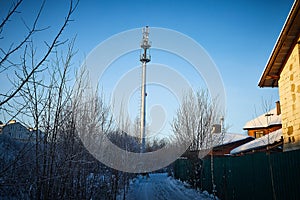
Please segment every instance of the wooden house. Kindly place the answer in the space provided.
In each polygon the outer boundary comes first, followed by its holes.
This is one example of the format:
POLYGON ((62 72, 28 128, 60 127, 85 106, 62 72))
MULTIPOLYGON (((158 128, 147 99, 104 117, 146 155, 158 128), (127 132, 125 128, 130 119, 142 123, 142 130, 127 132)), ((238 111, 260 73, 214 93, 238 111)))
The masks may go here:
POLYGON ((268 134, 271 132, 275 131, 282 128, 281 118, 280 107, 279 109, 280 105, 278 101, 277 104, 276 102, 277 107, 247 122, 243 128, 245 130, 247 130, 247 134, 252 137, 257 138, 259 138, 268 134))
POLYGON ((217 137, 217 143, 213 145, 213 147, 212 151, 209 152, 208 155, 219 156, 225 156, 230 154, 231 150, 235 148, 251 141, 255 139, 254 138, 247 135, 238 134, 232 133, 226 133, 222 136, 219 136, 223 138, 218 138, 218 135, 216 134, 213 136, 217 137))

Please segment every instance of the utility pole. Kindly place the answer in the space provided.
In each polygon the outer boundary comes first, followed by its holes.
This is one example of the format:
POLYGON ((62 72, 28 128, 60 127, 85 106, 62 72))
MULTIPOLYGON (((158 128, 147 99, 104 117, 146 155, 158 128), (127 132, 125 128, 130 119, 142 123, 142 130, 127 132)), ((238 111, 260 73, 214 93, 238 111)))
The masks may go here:
POLYGON ((273 199, 275 200, 277 199, 274 185, 274 182, 273 169, 271 160, 270 155, 271 154, 269 146, 270 144, 270 140, 269 136, 270 132, 269 127, 269 117, 273 116, 273 114, 271 113, 266 113, 268 114, 265 114, 266 119, 267 117, 267 125, 268 133, 267 131, 268 137, 267 152, 268 159, 270 172, 271 182, 273 195, 273 199))
POLYGON ((142 53, 140 56, 140 60, 142 64, 142 75, 141 94, 141 101, 140 124, 140 137, 141 149, 141 153, 144 153, 145 151, 145 144, 146 130, 145 125, 146 127, 146 95, 147 97, 146 88, 146 65, 149 61, 150 63, 151 57, 149 51, 150 46, 151 48, 151 43, 149 40, 149 27, 147 26, 145 27, 144 27, 142 31, 143 35, 143 38, 141 43, 142 53))

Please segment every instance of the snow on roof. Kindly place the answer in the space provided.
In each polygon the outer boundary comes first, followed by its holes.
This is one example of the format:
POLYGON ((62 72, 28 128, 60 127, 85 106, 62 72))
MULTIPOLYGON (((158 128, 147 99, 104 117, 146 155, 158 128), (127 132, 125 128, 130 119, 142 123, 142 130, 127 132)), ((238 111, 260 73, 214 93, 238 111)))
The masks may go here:
POLYGON ((281 115, 277 115, 277 112, 276 107, 268 112, 263 114, 256 118, 252 120, 247 122, 243 128, 244 129, 261 128, 265 128, 269 126, 274 125, 281 124, 281 115))
POLYGON ((281 140, 282 133, 282 129, 279 129, 264 136, 256 139, 240 146, 230 151, 232 152, 229 153, 234 154, 239 153, 244 151, 254 149, 256 148, 265 146, 281 140))
POLYGON ((244 134, 234 133, 225 133, 224 135, 220 134, 213 134, 214 147, 222 145, 228 144, 242 140, 243 140, 250 137, 250 136, 244 134))

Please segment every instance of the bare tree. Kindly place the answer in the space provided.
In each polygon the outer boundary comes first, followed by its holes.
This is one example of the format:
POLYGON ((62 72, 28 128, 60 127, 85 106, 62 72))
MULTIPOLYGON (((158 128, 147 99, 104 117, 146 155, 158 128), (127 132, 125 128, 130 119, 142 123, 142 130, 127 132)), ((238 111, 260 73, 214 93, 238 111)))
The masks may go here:
MULTIPOLYGON (((187 151, 196 151, 197 155, 189 154, 192 163, 193 171, 192 175, 189 180, 191 184, 195 187, 199 186, 201 180, 200 173, 202 166, 199 157, 201 158, 205 156, 212 149, 214 145, 217 145, 221 143, 223 139, 223 134, 214 135, 214 130, 215 124, 218 124, 219 120, 223 113, 218 110, 217 99, 211 99, 207 90, 198 90, 195 94, 191 91, 186 94, 180 107, 177 111, 176 115, 173 121, 172 127, 175 134, 175 142, 186 141, 190 141, 190 145, 187 151)), ((213 179, 214 178, 213 169, 212 171, 211 175, 212 177, 212 183, 214 189, 215 185, 213 179)), ((213 167, 213 151, 211 157, 211 170, 213 167)))
MULTIPOLYGON (((32 136, 28 142, 20 142, 0 135, 0 197, 20 199, 88 199, 101 198, 106 199, 115 198, 119 189, 128 185, 131 175, 113 170, 103 165, 88 152, 81 139, 86 137, 90 141, 102 142, 103 136, 113 137, 113 133, 119 133, 114 142, 129 151, 135 151, 132 147, 137 145, 132 138, 120 130, 127 130, 128 123, 127 119, 119 118, 122 127, 115 128, 111 113, 110 107, 105 104, 104 96, 98 95, 98 90, 94 93, 86 93, 86 89, 90 87, 87 82, 86 74, 83 70, 77 74, 75 87, 69 82, 68 77, 74 55, 74 39, 69 42, 61 41, 63 31, 69 23, 78 3, 78 0, 70 0, 70 4, 65 18, 56 35, 49 41, 45 41, 45 51, 41 53, 40 48, 36 48, 35 38, 41 31, 47 32, 48 28, 38 28, 38 22, 45 6, 45 1, 41 5, 32 25, 24 23, 27 33, 19 43, 11 43, 8 49, 2 46, 0 50, 0 73, 12 72, 10 90, 0 92, 0 110, 5 112, 11 118, 17 117, 26 119, 26 125, 33 127, 32 136), (65 51, 60 52, 61 48, 68 45, 65 51), (85 137, 79 137, 82 133, 85 137)), ((8 26, 13 15, 22 14, 18 11, 25 2, 18 0, 10 8, 0 25, 0 41, 6 41, 5 30, 8 26)))
MULTIPOLYGON (((24 143, 12 140, 7 142, 8 145, 15 144, 15 149, 11 151, 12 156, 3 163, 3 168, 1 167, 0 173, 2 177, 2 186, 6 188, 9 195, 19 198, 35 198, 37 199, 51 197, 49 194, 53 194, 54 188, 51 188, 51 184, 56 173, 54 173, 56 153, 57 137, 61 123, 61 115, 63 108, 70 98, 69 94, 65 91, 66 81, 66 77, 73 51, 70 47, 65 61, 63 71, 51 61, 53 68, 49 69, 50 77, 49 84, 42 80, 42 77, 38 76, 42 72, 46 72, 46 65, 50 59, 50 55, 57 55, 58 47, 63 45, 67 40, 60 41, 63 32, 71 20, 71 17, 77 7, 78 1, 71 0, 65 17, 56 34, 49 40, 44 42, 45 48, 39 45, 39 50, 35 46, 34 39, 42 32, 46 32, 51 27, 41 28, 37 26, 45 6, 45 1, 43 1, 32 23, 23 20, 25 36, 19 41, 14 37, 14 41, 10 42, 5 30, 9 29, 11 20, 17 15, 23 15, 19 10, 25 2, 20 0, 11 3, 11 7, 2 19, 0 26, 0 41, 7 45, 0 48, 0 72, 3 77, 5 73, 9 73, 11 83, 8 87, 9 89, 0 93, 0 111, 13 118, 25 116, 28 126, 34 127, 31 138, 28 143, 24 143), (9 187, 12 182, 16 183, 11 187, 9 187), (53 72, 60 72, 59 76, 53 72), (15 175, 11 176, 12 171, 15 175)), ((56 64, 60 62, 58 58, 56 64)))
POLYGON ((177 111, 176 115, 173 120, 172 128, 175 135, 175 139, 177 142, 182 141, 190 141, 191 143, 189 150, 203 150, 211 148, 211 144, 212 136, 211 138, 213 124, 216 124, 220 118, 221 114, 218 110, 215 99, 211 99, 207 90, 200 90, 195 94, 191 91, 186 94, 180 107, 177 111))
MULTIPOLYGON (((269 143, 270 131, 267 132, 268 136, 267 149, 268 161, 270 172, 271 183, 272 187, 272 191, 273 199, 277 200, 276 192, 274 184, 274 179, 273 168, 271 160, 270 152, 269 147, 270 144, 269 143)), ((262 107, 265 113, 266 113, 265 115, 267 123, 267 126, 269 126, 270 121, 273 114, 269 113, 272 107, 272 101, 273 103, 272 97, 269 101, 265 99, 262 99, 262 107)))

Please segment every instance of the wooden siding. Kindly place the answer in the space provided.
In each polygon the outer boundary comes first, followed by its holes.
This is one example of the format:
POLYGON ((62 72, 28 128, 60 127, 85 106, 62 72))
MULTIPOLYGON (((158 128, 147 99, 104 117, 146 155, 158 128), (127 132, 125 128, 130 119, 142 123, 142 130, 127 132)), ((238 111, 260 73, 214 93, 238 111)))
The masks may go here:
POLYGON ((272 132, 277 130, 281 128, 283 126, 281 125, 273 125, 275 126, 271 126, 267 128, 262 128, 252 129, 246 130, 248 131, 248 135, 255 138, 259 138, 257 137, 256 136, 256 132, 258 132, 262 131, 263 133, 263 135, 265 135, 272 132))

